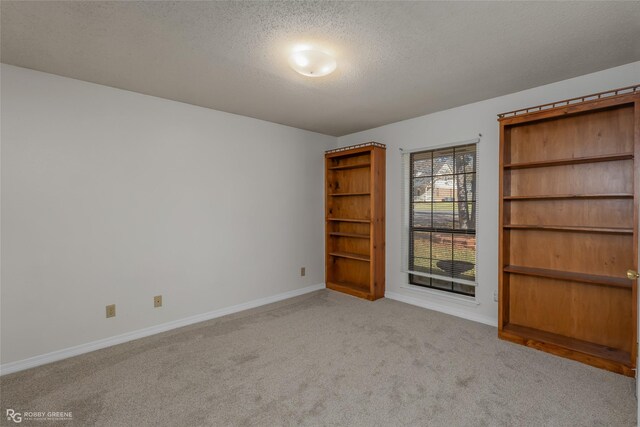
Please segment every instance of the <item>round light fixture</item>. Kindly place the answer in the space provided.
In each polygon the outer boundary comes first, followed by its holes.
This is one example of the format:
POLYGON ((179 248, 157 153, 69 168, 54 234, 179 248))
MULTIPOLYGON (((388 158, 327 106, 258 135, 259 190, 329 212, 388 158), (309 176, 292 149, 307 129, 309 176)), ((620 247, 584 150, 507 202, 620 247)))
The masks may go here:
POLYGON ((325 76, 333 72, 336 68, 337 64, 335 59, 330 55, 322 51, 314 49, 295 50, 290 56, 289 61, 290 65, 294 70, 303 75, 311 77, 320 77, 325 76))

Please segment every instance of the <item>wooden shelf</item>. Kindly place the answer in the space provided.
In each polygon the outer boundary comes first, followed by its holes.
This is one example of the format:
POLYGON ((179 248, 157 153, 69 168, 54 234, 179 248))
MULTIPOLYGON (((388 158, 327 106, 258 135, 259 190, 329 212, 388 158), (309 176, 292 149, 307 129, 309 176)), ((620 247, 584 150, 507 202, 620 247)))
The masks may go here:
POLYGON ((569 194, 547 195, 519 196, 503 196, 503 200, 540 200, 563 199, 623 199, 627 198, 632 199, 634 196, 630 193, 607 193, 605 194, 569 194))
MULTIPOLYGON (((618 369, 622 371, 625 367, 632 368, 631 357, 629 353, 621 350, 564 336, 523 326, 511 324, 507 324, 503 326, 502 333, 503 337, 530 347, 541 349, 560 355, 566 355, 567 350, 579 353, 584 355, 582 358, 574 357, 578 360, 598 366, 597 360, 584 360, 585 356, 602 359, 621 365, 618 369)), ((606 368, 613 370, 610 366, 606 368)))
POLYGON ((385 186, 386 152, 384 145, 372 142, 325 152, 325 277, 327 288, 372 301, 384 297, 385 291, 385 186))
POLYGON ((548 225, 518 225, 512 224, 510 225, 504 225, 503 228, 508 229, 538 230, 551 231, 583 232, 590 233, 622 234, 633 234, 633 228, 619 228, 597 227, 566 226, 548 225))
POLYGON ((558 166, 578 164, 626 160, 633 159, 633 153, 621 153, 619 154, 601 155, 571 158, 551 160, 541 161, 526 162, 506 164, 504 166, 505 169, 517 169, 530 168, 543 167, 558 166))
POLYGON ((370 257, 367 255, 345 252, 329 252, 330 257, 331 256, 338 257, 351 259, 368 262, 370 261, 370 257))
POLYGON ((329 170, 342 170, 355 169, 369 167, 371 166, 371 163, 361 163, 357 164, 347 165, 338 166, 328 167, 329 170))
POLYGON ((527 267, 509 265, 509 266, 504 267, 503 271, 508 273, 547 278, 579 282, 623 288, 632 289, 632 281, 626 278, 622 278, 581 273, 547 269, 527 267))
POLYGON ((364 298, 371 300, 375 299, 369 291, 368 284, 359 284, 350 282, 330 281, 326 281, 326 287, 330 289, 349 294, 357 297, 364 298))
POLYGON ((330 236, 341 237, 347 237, 356 238, 369 239, 371 235, 367 234, 352 233, 340 232, 330 232, 329 234, 330 236))
POLYGON ((629 376, 634 376, 638 350, 636 317, 638 309, 636 287, 639 281, 624 278, 626 268, 637 269, 638 236, 636 223, 638 170, 635 155, 640 148, 640 90, 622 94, 614 90, 615 95, 605 99, 589 100, 590 95, 579 99, 584 102, 568 103, 563 107, 539 109, 535 112, 525 109, 524 114, 501 119, 500 123, 499 198, 499 338, 629 376))
POLYGON ((346 222, 365 223, 369 223, 372 221, 368 219, 355 219, 335 218, 327 218, 327 221, 335 221, 346 222))
POLYGON ((372 193, 368 192, 354 192, 350 193, 337 193, 329 194, 330 197, 351 196, 368 196, 372 193))

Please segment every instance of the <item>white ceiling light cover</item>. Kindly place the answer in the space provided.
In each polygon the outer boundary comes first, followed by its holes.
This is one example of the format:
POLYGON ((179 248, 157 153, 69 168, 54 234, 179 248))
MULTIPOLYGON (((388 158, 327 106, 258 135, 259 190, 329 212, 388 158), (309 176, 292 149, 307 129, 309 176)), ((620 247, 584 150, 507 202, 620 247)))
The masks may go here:
POLYGON ((303 75, 311 77, 320 77, 325 76, 335 71, 337 64, 336 60, 329 54, 320 50, 312 48, 308 48, 293 51, 289 58, 289 64, 294 70, 303 75))

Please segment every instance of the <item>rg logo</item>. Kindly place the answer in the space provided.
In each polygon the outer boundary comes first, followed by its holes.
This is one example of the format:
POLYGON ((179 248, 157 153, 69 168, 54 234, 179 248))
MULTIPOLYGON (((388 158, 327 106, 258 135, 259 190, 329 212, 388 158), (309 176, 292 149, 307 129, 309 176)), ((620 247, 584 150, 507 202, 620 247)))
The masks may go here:
POLYGON ((7 408, 6 413, 7 420, 11 420, 16 423, 21 423, 22 419, 22 414, 12 409, 8 409, 7 408))

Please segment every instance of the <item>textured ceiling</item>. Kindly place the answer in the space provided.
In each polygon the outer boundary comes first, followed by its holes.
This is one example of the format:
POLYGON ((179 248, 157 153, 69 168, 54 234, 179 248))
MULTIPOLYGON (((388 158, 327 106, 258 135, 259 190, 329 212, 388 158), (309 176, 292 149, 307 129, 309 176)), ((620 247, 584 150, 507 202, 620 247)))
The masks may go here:
POLYGON ((65 2, 1 1, 1 62, 316 131, 338 136, 640 60, 640 2, 287 2, 65 2), (287 54, 296 42, 313 42, 333 51, 338 61, 338 70, 328 77, 313 79, 296 74, 287 64, 287 54))

